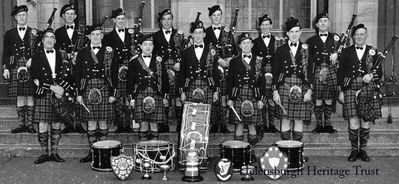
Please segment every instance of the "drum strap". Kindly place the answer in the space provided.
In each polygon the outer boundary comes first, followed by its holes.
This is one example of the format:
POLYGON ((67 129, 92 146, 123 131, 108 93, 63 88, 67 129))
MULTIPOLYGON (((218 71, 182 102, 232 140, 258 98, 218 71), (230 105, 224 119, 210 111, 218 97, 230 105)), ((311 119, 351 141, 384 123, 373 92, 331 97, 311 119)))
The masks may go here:
POLYGON ((251 70, 251 66, 243 59, 242 58, 242 62, 247 69, 250 70, 251 70))
POLYGON ((98 59, 94 52, 93 51, 92 49, 91 52, 91 56, 97 65, 99 63, 98 59))
POLYGON ((157 83, 158 91, 161 92, 161 85, 160 81, 162 80, 160 75, 158 80, 154 72, 148 67, 147 66, 142 58, 143 57, 138 57, 138 60, 140 64, 147 73, 157 81, 157 83))

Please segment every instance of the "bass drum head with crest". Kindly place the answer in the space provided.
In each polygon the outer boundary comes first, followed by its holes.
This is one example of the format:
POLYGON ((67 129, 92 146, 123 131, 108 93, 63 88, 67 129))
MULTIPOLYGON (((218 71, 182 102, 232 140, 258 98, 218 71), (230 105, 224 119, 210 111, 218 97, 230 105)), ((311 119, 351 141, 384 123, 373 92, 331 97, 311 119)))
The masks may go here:
POLYGON ((252 102, 248 100, 244 100, 246 101, 242 102, 241 107, 241 112, 244 117, 251 117, 254 113, 254 106, 252 102))
POLYGON ((298 102, 301 101, 302 97, 302 90, 299 86, 295 85, 296 86, 291 87, 289 93, 289 99, 294 102, 298 102))
POLYGON ((30 78, 28 70, 26 67, 19 67, 17 70, 17 77, 18 81, 23 82, 27 82, 30 78))
POLYGON ((196 88, 193 92, 193 98, 194 102, 199 103, 204 102, 205 98, 205 94, 204 90, 200 89, 201 88, 196 88))
POLYGON ((129 177, 131 173, 134 169, 134 164, 135 164, 134 160, 132 156, 129 156, 122 154, 121 155, 114 157, 115 156, 111 156, 111 163, 112 169, 115 175, 121 180, 125 180, 129 177))
POLYGON ((127 77, 128 67, 126 66, 121 66, 118 71, 118 79, 121 81, 127 81, 127 77))
POLYGON ((97 88, 93 88, 91 89, 90 90, 88 96, 88 103, 90 104, 97 105, 101 103, 102 101, 102 96, 101 91, 97 88))
POLYGON ((151 114, 151 113, 155 112, 155 99, 152 97, 148 96, 143 99, 143 104, 142 109, 143 107, 143 112, 147 114, 151 114))

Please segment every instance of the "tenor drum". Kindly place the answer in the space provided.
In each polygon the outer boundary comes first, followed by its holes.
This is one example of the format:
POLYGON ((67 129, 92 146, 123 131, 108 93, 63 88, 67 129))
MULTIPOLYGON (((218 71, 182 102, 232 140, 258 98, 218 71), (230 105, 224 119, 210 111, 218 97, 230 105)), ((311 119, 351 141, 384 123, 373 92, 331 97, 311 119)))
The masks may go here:
POLYGON ((136 143, 133 150, 134 154, 134 159, 136 163, 135 165, 135 169, 141 172, 145 171, 145 169, 143 165, 145 160, 148 160, 150 164, 150 168, 148 168, 148 171, 153 172, 160 172, 161 170, 160 169, 161 165, 169 165, 172 171, 174 169, 174 165, 173 158, 175 156, 174 143, 168 141, 152 140, 150 141, 144 141, 136 143))
POLYGON ((121 153, 122 146, 121 142, 113 140, 104 140, 106 141, 101 141, 95 142, 92 146, 92 158, 93 158, 91 166, 93 170, 100 171, 112 171, 111 160, 111 156, 119 156, 121 153))
POLYGON ((303 143, 298 141, 290 140, 281 140, 283 141, 278 141, 276 144, 280 151, 284 153, 288 158, 288 165, 287 169, 290 170, 299 170, 303 168, 304 166, 304 160, 303 143))
POLYGON ((237 172, 241 171, 242 166, 248 165, 250 162, 250 151, 251 151, 249 143, 241 141, 227 141, 220 145, 221 149, 220 150, 220 157, 222 158, 226 158, 230 160, 231 160, 233 167, 233 172, 237 172))

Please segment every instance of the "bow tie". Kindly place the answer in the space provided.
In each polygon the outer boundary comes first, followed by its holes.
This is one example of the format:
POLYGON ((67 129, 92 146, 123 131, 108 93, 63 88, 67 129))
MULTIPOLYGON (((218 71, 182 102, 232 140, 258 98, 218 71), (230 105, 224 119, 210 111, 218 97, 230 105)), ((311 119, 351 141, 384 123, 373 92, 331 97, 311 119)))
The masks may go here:
POLYGON ((298 43, 290 43, 290 47, 295 46, 296 48, 297 44, 298 43))
POLYGON ((262 36, 263 39, 268 38, 270 38, 270 35, 269 35, 262 36))
POLYGON ((101 46, 95 46, 91 48, 94 49, 92 50, 99 49, 101 48, 101 46))
POLYGON ((327 37, 328 36, 327 32, 326 34, 319 34, 321 38, 322 37, 324 36, 327 37))
POLYGON ((118 29, 118 32, 124 32, 124 29, 118 29))
POLYGON ((66 25, 66 29, 74 29, 74 26, 72 25, 70 26, 66 25))
POLYGON ((246 57, 250 59, 251 59, 252 55, 243 55, 243 58, 247 58, 246 57))
POLYGON ((199 45, 194 45, 194 48, 201 47, 199 48, 203 48, 203 45, 201 44, 199 45))
POLYGON ((363 47, 356 47, 356 49, 363 50, 363 47))
POLYGON ((25 27, 21 27, 20 26, 19 31, 25 31, 25 27))
POLYGON ((54 53, 54 50, 46 50, 46 53, 54 53))
POLYGON ((221 30, 221 27, 213 27, 213 30, 221 30))
POLYGON ((143 58, 151 58, 151 55, 143 55, 143 58))
POLYGON ((172 32, 170 30, 166 30, 165 33, 166 34, 170 34, 172 32))

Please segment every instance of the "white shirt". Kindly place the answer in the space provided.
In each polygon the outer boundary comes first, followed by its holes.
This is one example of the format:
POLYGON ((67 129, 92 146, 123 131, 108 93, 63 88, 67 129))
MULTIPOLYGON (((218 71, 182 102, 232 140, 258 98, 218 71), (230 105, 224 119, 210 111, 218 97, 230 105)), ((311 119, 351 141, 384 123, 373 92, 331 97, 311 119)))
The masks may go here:
POLYGON ((292 42, 290 41, 288 41, 288 45, 290 48, 294 58, 298 49, 299 44, 299 40, 296 44, 296 46, 290 46, 292 42))
POLYGON ((249 64, 252 58, 252 53, 251 55, 251 53, 249 54, 242 54, 242 57, 244 60, 245 61, 249 64), (250 55, 251 57, 251 58, 245 57, 243 56, 245 55, 250 55))
POLYGON ((172 32, 172 28, 171 28, 167 30, 163 29, 162 28, 164 36, 168 43, 170 42, 170 40, 172 32), (166 34, 166 31, 170 31, 170 33, 166 34))
POLYGON ((324 44, 326 41, 328 36, 328 32, 324 33, 319 33, 319 36, 323 42, 324 44), (320 34, 327 34, 327 36, 320 36, 320 34))
POLYGON ((357 46, 358 48, 359 46, 355 45, 355 50, 356 50, 357 56, 359 60, 359 62, 362 58, 365 52, 366 48, 366 44, 362 45, 364 46, 360 46, 361 47, 364 49, 359 50, 361 49, 356 49, 357 46))
POLYGON ((72 39, 73 33, 75 28, 75 24, 74 23, 70 25, 67 26, 73 26, 73 29, 66 29, 67 33, 68 36, 71 41, 72 39))
POLYGON ((263 34, 261 35, 266 46, 269 47, 270 40, 271 36, 272 35, 268 34, 270 37, 269 38, 267 37, 263 38, 263 36, 268 36, 263 34))
POLYGON ((118 35, 122 42, 126 41, 125 40, 125 32, 126 32, 125 28, 116 28, 116 31, 118 35), (123 29, 125 31, 121 31, 120 33, 119 29, 123 29))
POLYGON ((204 47, 204 43, 200 44, 194 44, 195 52, 196 56, 198 60, 199 61, 200 61, 203 51, 204 47), (201 47, 199 47, 195 48, 195 45, 203 45, 202 49, 201 47))
MULTIPOLYGON (((98 48, 94 49, 93 50, 93 45, 91 45, 91 47, 94 53, 97 54, 100 49, 96 49, 98 48)), ((99 45, 101 49, 102 46, 103 45, 99 45)), ((96 47, 97 47, 97 46, 96 45, 96 47)))
POLYGON ((150 65, 151 59, 151 56, 150 58, 148 57, 144 57, 144 55, 142 55, 143 60, 147 67, 151 66, 150 65))
POLYGON ((24 38, 25 34, 27 30, 27 26, 26 25, 24 26, 17 26, 18 33, 22 41, 24 38), (24 30, 20 30, 19 28, 26 28, 24 30))
POLYGON ((215 29, 217 30, 213 29, 215 27, 217 26, 214 26, 212 26, 212 28, 213 30, 215 35, 218 40, 221 32, 222 26, 218 26, 219 27, 221 28, 219 29, 215 29))
POLYGON ((44 49, 45 54, 47 59, 52 72, 52 78, 56 78, 55 67, 56 69, 56 57, 55 50, 53 49, 44 49), (52 50, 55 51, 51 53, 47 53, 47 50, 52 50))

